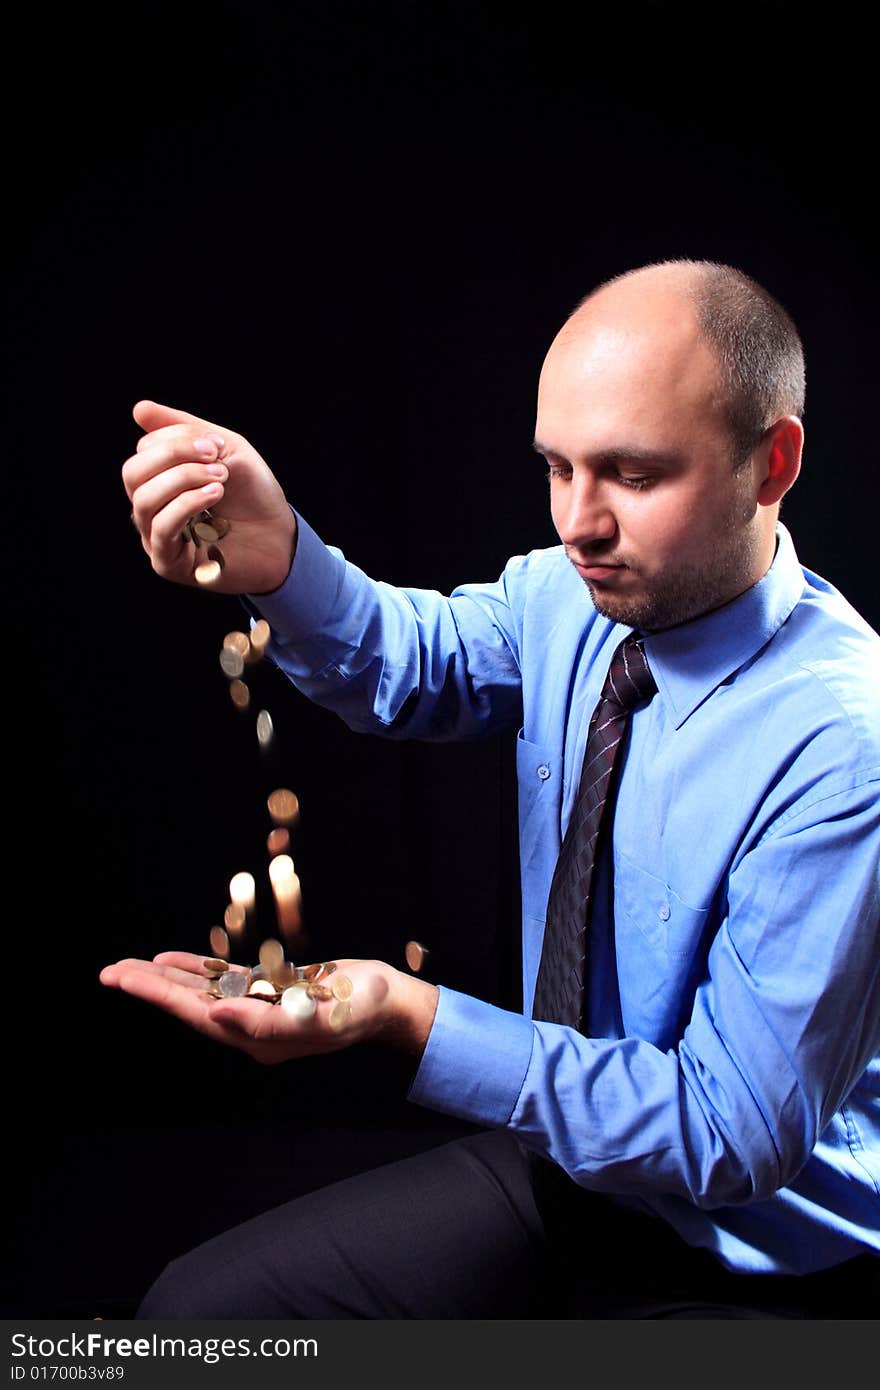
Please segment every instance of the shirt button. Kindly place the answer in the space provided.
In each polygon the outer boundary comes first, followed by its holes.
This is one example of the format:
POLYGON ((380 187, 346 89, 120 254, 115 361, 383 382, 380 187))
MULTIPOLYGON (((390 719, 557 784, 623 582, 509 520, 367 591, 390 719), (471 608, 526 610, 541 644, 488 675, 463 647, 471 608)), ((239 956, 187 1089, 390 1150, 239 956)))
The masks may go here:
POLYGON ((551 776, 550 769, 547 765, 542 764, 537 767, 537 775, 541 781, 545 781, 551 776))
POLYGON ((671 914, 671 910, 668 904, 664 903, 660 908, 658 914, 661 920, 668 921, 671 914))

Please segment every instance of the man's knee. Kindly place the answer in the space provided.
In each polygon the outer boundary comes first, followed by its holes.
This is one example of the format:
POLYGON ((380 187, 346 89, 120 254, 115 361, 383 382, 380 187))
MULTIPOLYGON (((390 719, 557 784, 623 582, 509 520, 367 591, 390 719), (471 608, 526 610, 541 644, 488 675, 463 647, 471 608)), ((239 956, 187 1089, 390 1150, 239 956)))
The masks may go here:
POLYGON ((170 1262, 146 1292, 135 1314, 135 1318, 152 1320, 201 1318, 208 1319, 221 1315, 212 1310, 212 1281, 197 1277, 194 1267, 196 1263, 192 1255, 185 1255, 170 1262))

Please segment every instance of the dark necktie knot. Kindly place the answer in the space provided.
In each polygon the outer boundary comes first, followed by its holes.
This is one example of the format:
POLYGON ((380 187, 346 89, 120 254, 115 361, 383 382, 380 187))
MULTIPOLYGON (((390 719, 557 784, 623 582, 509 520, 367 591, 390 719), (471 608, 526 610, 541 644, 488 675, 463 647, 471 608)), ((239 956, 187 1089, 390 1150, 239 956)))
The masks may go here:
POLYGON ((643 701, 650 698, 657 688, 644 651, 644 640, 633 633, 623 640, 614 653, 600 699, 617 704, 622 711, 630 711, 643 701))

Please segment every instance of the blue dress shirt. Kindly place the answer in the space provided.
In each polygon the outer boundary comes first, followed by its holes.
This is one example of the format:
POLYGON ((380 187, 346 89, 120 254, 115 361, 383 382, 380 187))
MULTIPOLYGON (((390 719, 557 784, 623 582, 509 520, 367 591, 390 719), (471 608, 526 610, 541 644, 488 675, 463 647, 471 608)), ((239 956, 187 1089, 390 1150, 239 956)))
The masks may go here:
POLYGON ((708 1248, 729 1268, 748 1272, 809 1273, 880 1245, 880 638, 832 586, 799 565, 789 533, 780 523, 775 563, 761 581, 725 607, 646 639, 646 652, 659 691, 631 717, 610 845, 597 868, 587 984, 588 1035, 528 1017, 540 958, 549 885, 578 782, 588 723, 614 650, 628 630, 597 614, 586 587, 558 546, 511 559, 496 583, 460 586, 449 596, 372 581, 300 519, 293 569, 279 590, 246 601, 271 623, 270 656, 300 690, 357 729, 399 738, 469 739, 517 728, 524 1012, 519 1015, 442 986, 433 1027, 408 1096, 413 1102, 489 1127, 503 1127, 563 1167, 577 1183, 661 1216, 691 1244, 708 1248))

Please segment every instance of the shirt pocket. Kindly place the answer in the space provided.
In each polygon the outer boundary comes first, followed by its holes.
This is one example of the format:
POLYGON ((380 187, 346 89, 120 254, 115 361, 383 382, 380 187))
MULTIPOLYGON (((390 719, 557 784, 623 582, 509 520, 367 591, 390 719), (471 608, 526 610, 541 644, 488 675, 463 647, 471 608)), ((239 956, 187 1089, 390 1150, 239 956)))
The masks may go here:
POLYGON ((665 879, 650 872, 616 850, 614 856, 614 903, 615 931, 619 946, 625 946, 627 937, 635 944, 645 941, 658 955, 677 959, 691 959, 700 954, 710 916, 710 909, 689 905, 665 879))
POLYGON ((560 844, 559 824, 561 788, 561 761, 550 754, 546 748, 525 739, 520 728, 516 742, 517 787, 520 858, 524 897, 524 908, 543 919, 546 896, 560 844))

